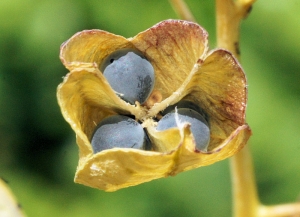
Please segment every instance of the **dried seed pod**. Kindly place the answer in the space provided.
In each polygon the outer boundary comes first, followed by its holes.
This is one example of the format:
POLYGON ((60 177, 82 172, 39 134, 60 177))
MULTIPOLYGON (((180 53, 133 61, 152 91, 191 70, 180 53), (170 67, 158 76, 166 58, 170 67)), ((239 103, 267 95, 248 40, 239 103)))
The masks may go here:
POLYGON ((101 30, 90 30, 77 33, 62 45, 60 56, 63 63, 70 72, 58 87, 57 94, 58 102, 64 117, 76 133, 80 156, 75 178, 75 182, 107 191, 113 191, 145 182, 202 166, 205 166, 232 156, 244 146, 251 134, 251 130, 245 122, 245 112, 247 101, 247 87, 245 75, 240 65, 230 52, 222 49, 218 49, 208 52, 207 32, 200 26, 191 22, 176 20, 165 20, 132 38, 127 39, 101 30), (153 66, 155 78, 155 84, 149 98, 142 104, 138 103, 132 105, 119 98, 104 76, 99 67, 108 56, 116 51, 123 49, 133 49, 141 53, 153 66), (147 132, 152 144, 152 151, 134 149, 118 148, 108 149, 94 154, 91 144, 92 135, 96 127, 104 118, 115 114, 124 115, 131 115, 140 122, 147 132), (176 104, 182 100, 187 100, 200 107, 208 117, 210 130, 210 141, 206 152, 197 150, 194 138, 188 122, 177 127, 161 131, 156 130, 156 119, 168 106, 176 104))

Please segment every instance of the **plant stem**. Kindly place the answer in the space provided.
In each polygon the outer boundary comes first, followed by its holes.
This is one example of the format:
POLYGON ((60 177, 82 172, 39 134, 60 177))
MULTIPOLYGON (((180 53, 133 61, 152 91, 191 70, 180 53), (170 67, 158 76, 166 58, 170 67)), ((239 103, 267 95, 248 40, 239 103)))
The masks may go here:
POLYGON ((289 204, 283 204, 271 206, 261 206, 259 210, 259 217, 284 217, 288 216, 293 217, 299 217, 300 215, 300 203, 293 203, 289 204))
MULTIPOLYGON (((259 203, 252 160, 250 151, 248 145, 246 147, 230 159, 233 195, 233 216, 238 217, 253 217, 257 216, 259 205, 259 203)), ((239 41, 240 23, 248 9, 242 7, 242 1, 224 0, 216 0, 216 11, 217 39, 218 47, 227 49, 234 54, 234 56, 240 59, 239 41)), ((244 7, 251 7, 248 5, 244 7)))
MULTIPOLYGON (((300 203, 296 203, 268 206, 261 205, 259 201, 256 184, 252 159, 249 147, 245 146, 241 151, 232 157, 230 162, 231 168, 233 195, 233 217, 300 217, 300 203)), ((236 58, 240 60, 239 37, 241 20, 245 18, 249 13, 253 4, 256 0, 216 0, 217 37, 218 47, 226 49, 233 53, 236 58)), ((169 0, 174 9, 180 18, 191 21, 195 20, 190 10, 183 0, 169 0)))
POLYGON ((174 10, 180 18, 186 20, 195 22, 195 19, 189 8, 183 0, 169 0, 174 10))
MULTIPOLYGON (((300 203, 278 205, 272 206, 266 206, 260 205, 256 185, 253 165, 250 151, 248 145, 245 148, 231 158, 231 170, 233 194, 233 217, 286 217, 288 216, 292 217, 300 216, 300 203)), ((216 0, 217 37, 218 47, 226 49, 230 51, 240 60, 239 40, 240 21, 246 17, 251 9, 251 7, 255 0, 216 0)))
POLYGON ((230 161, 232 181, 233 197, 233 216, 238 217, 253 217, 257 216, 259 206, 259 202, 258 198, 256 185, 255 181, 254 172, 250 151, 247 145, 245 148, 231 158, 230 161))

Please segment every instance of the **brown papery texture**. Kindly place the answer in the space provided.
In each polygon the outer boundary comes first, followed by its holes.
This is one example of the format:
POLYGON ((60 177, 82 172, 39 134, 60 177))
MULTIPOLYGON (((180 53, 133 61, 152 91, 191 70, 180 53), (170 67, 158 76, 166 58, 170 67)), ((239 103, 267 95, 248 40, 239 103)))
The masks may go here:
POLYGON ((79 162, 75 177, 75 182, 107 191, 112 191, 172 175, 195 168, 208 165, 232 156, 245 145, 251 134, 251 130, 245 122, 245 112, 247 101, 247 88, 246 78, 240 65, 230 52, 222 49, 218 49, 208 52, 208 34, 202 27, 195 23, 178 20, 165 20, 131 38, 127 39, 101 30, 86 30, 76 34, 62 45, 60 56, 62 62, 70 71, 58 87, 57 94, 58 100, 63 116, 75 132, 79 149, 79 162), (128 48, 141 52, 153 66, 155 71, 155 82, 152 101, 143 105, 138 104, 131 105, 119 98, 105 78, 99 68, 107 56, 114 52, 124 48, 128 48), (105 118, 115 114, 124 115, 132 115, 140 122, 147 132, 152 144, 151 150, 140 150, 128 148, 115 148, 94 153, 90 141, 96 126, 105 118), (207 151, 196 150, 195 141, 189 123, 183 123, 176 127, 161 131, 156 130, 156 117, 169 106, 181 101, 186 100, 200 107, 208 120, 210 131, 210 143, 207 151))

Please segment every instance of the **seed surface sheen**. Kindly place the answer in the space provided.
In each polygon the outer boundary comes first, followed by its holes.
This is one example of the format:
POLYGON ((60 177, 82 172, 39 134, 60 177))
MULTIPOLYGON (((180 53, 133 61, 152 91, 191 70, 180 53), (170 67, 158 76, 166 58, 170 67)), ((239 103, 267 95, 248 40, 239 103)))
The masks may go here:
POLYGON ((187 108, 179 108, 176 113, 174 109, 173 111, 167 114, 160 120, 159 121, 156 129, 159 131, 167 130, 167 129, 175 127, 178 127, 178 124, 181 123, 186 122, 191 124, 191 130, 196 142, 196 148, 199 150, 206 151, 209 144, 210 138, 210 131, 209 126, 207 122, 203 116, 199 113, 191 109, 187 108), (176 120, 176 114, 178 117, 177 122, 176 120))
POLYGON ((101 69, 103 72, 103 74, 112 88, 116 93, 119 97, 133 105, 137 101, 141 104, 145 102, 151 93, 153 89, 155 81, 154 69, 150 62, 140 55, 133 51, 123 50, 115 52, 108 57, 106 59, 102 65, 101 69))
POLYGON ((146 149, 149 142, 146 134, 141 125, 136 121, 126 116, 120 115, 115 115, 106 118, 98 125, 92 137, 91 143, 93 148, 94 153, 96 153, 107 149, 116 148, 114 147, 125 148, 146 149))

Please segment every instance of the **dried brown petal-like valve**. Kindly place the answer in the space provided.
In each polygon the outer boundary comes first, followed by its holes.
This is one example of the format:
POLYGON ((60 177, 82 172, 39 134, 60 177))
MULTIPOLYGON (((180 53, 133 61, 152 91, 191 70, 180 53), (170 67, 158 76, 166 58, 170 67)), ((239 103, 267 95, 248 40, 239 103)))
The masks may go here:
POLYGON ((205 166, 232 156, 244 146, 251 134, 250 128, 245 122, 245 112, 247 100, 247 87, 245 75, 240 65, 230 52, 222 49, 213 50, 208 52, 208 34, 200 25, 191 22, 176 20, 168 20, 161 22, 132 38, 126 38, 100 30, 87 30, 77 33, 62 45, 60 56, 63 63, 70 71, 58 87, 57 94, 58 100, 63 116, 75 132, 80 154, 79 162, 75 177, 75 182, 107 191, 113 191, 145 182, 202 166, 205 166), (108 57, 116 51, 125 49, 132 50, 144 56, 154 69, 155 82, 147 100, 141 104, 137 102, 133 105, 122 99, 122 94, 113 89, 105 76, 101 67, 108 57), (98 124, 106 118, 114 115, 132 116, 144 128, 151 142, 151 150, 145 150, 117 147, 94 153, 91 143, 92 138, 98 124), (156 129, 157 122, 167 108, 182 101, 186 101, 200 108, 207 120, 210 131, 207 151, 197 149, 190 122, 183 122, 174 127, 160 131, 156 129))

